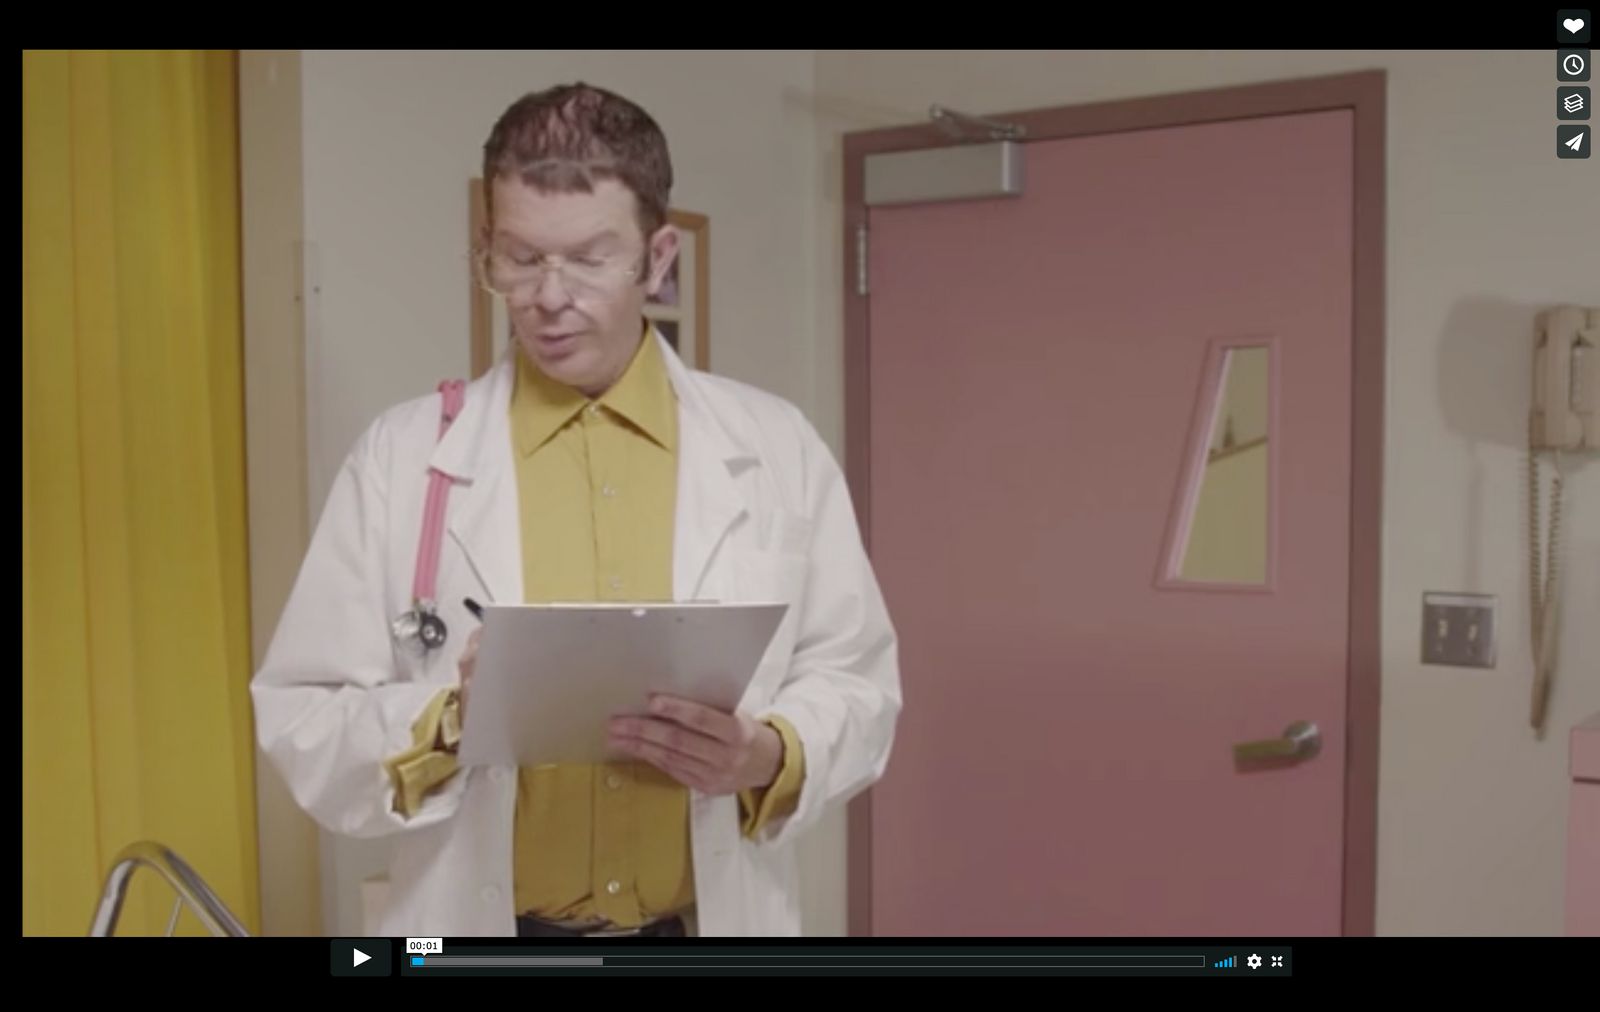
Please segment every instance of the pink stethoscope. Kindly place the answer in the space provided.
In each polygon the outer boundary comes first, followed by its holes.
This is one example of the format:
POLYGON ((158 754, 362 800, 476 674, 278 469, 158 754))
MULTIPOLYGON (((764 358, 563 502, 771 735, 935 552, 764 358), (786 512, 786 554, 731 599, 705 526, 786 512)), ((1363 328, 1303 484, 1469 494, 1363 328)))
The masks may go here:
MULTIPOLYGON (((395 618, 391 624, 391 633, 396 643, 414 651, 419 649, 423 653, 442 646, 449 636, 446 624, 437 612, 436 585, 444 528, 445 509, 453 478, 436 468, 429 468, 429 481, 413 582, 412 607, 395 618)), ((443 438, 464 403, 464 381, 456 380, 442 382, 438 388, 442 398, 442 406, 439 439, 443 438)))

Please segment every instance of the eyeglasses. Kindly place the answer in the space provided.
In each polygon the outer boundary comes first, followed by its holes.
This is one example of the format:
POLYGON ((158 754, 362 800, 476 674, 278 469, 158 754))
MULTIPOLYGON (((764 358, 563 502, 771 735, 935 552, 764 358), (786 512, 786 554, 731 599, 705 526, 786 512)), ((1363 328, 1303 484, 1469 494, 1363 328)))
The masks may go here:
POLYGON ((574 256, 513 254, 505 251, 480 249, 474 251, 473 261, 478 284, 493 294, 508 298, 520 293, 538 291, 551 271, 559 271, 564 286, 570 295, 593 294, 608 291, 625 282, 637 279, 644 273, 643 257, 629 258, 585 254, 574 256))

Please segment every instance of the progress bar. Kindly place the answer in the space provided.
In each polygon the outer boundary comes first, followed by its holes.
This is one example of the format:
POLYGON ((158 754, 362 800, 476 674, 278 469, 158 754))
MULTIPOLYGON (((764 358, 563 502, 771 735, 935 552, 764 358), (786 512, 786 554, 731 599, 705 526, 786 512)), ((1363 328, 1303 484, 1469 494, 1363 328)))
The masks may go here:
POLYGON ((1063 951, 1025 945, 1014 948, 931 947, 918 951, 910 945, 878 952, 840 945, 823 948, 656 946, 570 944, 517 947, 450 942, 450 951, 403 955, 399 968, 401 976, 675 974, 762 975, 793 973, 936 975, 966 972, 1009 975, 1204 976, 1290 976, 1289 948, 1281 946, 1208 951, 1185 947, 1162 951, 1159 945, 1140 952, 1133 946, 1106 947, 1115 951, 1096 951, 1094 947, 1061 947, 1063 951))
POLYGON ((702 955, 687 954, 672 956, 600 956, 464 955, 412 956, 409 961, 412 968, 516 967, 695 966, 706 968, 777 968, 781 967, 878 968, 950 967, 954 968, 1067 967, 1090 969, 1150 968, 1155 969, 1195 969, 1207 966, 1204 955, 1164 956, 1121 955, 1045 956, 1020 956, 977 954, 959 954, 920 956, 844 956, 702 955))

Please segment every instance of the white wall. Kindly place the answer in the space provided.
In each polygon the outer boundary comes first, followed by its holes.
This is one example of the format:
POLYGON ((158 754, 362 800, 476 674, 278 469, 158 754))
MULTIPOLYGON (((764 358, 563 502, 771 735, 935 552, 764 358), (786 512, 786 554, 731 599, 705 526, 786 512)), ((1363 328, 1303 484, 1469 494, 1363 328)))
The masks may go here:
MULTIPOLYGON (((711 216, 712 368, 786 396, 808 412, 812 407, 816 166, 810 111, 791 97, 810 93, 814 60, 810 51, 748 52, 351 52, 305 51, 302 58, 305 235, 318 256, 320 288, 307 337, 309 492, 315 516, 344 454, 363 426, 385 407, 468 371, 467 181, 480 172, 482 145, 502 109, 526 92, 576 78, 614 89, 640 102, 661 123, 671 146, 677 182, 673 205, 711 216)), ((326 929, 357 934, 360 917, 359 880, 383 864, 382 845, 324 840, 326 929)), ((803 845, 803 862, 818 875, 842 876, 844 839, 842 815, 803 845)), ((811 931, 842 933, 845 925, 842 888, 808 890, 805 912, 811 931)))
POLYGON ((1529 685, 1524 446, 1533 312, 1553 302, 1600 306, 1600 159, 1560 162, 1555 156, 1553 49, 1521 52, 820 52, 816 68, 817 158, 824 185, 817 209, 818 346, 815 408, 820 418, 841 418, 840 131, 923 121, 932 102, 984 114, 1376 68, 1389 70, 1388 330, 1383 605, 1383 722, 1380 797, 1378 928, 1381 934, 1560 934, 1562 925, 1567 729, 1600 706, 1600 462, 1589 462, 1569 478, 1562 672, 1550 704, 1547 739, 1536 741, 1527 725, 1529 685), (1502 635, 1497 669, 1477 672, 1420 665, 1421 595, 1425 589, 1498 594, 1502 635))
MULTIPOLYGON (((299 71, 299 51, 242 51, 238 67, 240 105, 242 244, 252 646, 253 667, 261 663, 297 573, 308 530, 303 336, 297 251, 303 228, 299 71)), ((298 806, 270 761, 258 750, 256 769, 262 933, 273 936, 318 934, 322 927, 318 827, 298 806)))

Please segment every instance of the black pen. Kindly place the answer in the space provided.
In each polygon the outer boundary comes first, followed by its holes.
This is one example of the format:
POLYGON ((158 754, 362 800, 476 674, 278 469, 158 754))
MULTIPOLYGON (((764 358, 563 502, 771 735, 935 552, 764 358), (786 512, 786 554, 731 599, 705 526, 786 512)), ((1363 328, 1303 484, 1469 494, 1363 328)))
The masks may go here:
POLYGON ((464 605, 478 621, 484 622, 484 610, 477 602, 470 598, 464 598, 464 605))

